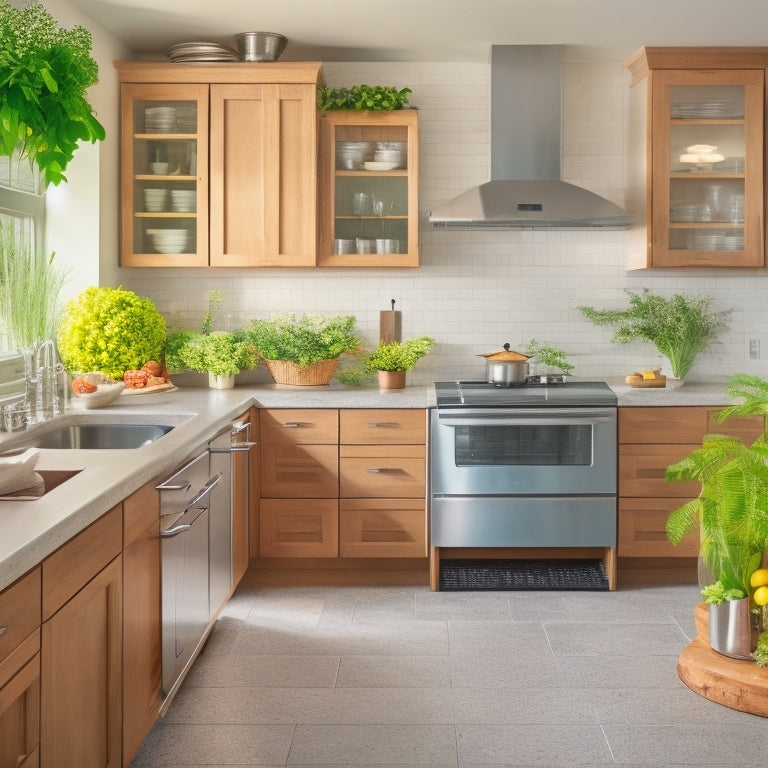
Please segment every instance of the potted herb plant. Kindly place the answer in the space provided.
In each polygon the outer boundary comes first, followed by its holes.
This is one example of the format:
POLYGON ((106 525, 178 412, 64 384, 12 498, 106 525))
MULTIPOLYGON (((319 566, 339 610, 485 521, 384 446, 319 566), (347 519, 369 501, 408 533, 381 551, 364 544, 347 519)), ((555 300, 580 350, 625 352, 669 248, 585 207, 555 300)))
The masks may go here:
POLYGON ((208 374, 210 387, 219 389, 234 388, 234 377, 242 370, 254 367, 258 361, 258 357, 246 331, 242 329, 227 331, 214 331, 212 328, 217 309, 225 297, 220 291, 212 290, 209 294, 208 310, 204 318, 199 332, 180 330, 174 331, 168 335, 165 350, 165 365, 169 372, 194 371, 208 374))
POLYGON ((562 349, 552 346, 540 343, 536 340, 532 338, 525 348, 525 352, 542 365, 547 367, 549 373, 554 369, 559 371, 565 376, 569 374, 575 367, 567 360, 567 355, 562 349))
POLYGON ((406 384, 406 372, 414 368, 419 359, 426 355, 435 344, 435 340, 427 336, 423 336, 406 341, 387 343, 381 342, 366 361, 366 370, 378 372, 379 385, 381 389, 403 389, 406 384))
POLYGON ((139 296, 133 292, 119 288, 97 287, 91 286, 66 304, 57 330, 57 344, 63 362, 68 372, 103 372, 112 378, 121 379, 126 370, 139 369, 150 360, 160 360, 166 339, 166 323, 151 299, 139 296))
POLYGON ((668 297, 651 294, 647 288, 639 292, 626 289, 629 299, 629 307, 624 310, 600 310, 584 305, 578 308, 587 319, 599 326, 614 326, 616 330, 611 338, 611 342, 624 343, 640 340, 651 342, 661 354, 668 358, 673 376, 682 382, 690 370, 697 355, 708 347, 723 327, 732 310, 716 311, 712 309, 713 297, 678 294, 668 297))
POLYGON ((91 33, 80 25, 68 30, 57 27, 56 21, 40 2, 34 2, 19 8, 5 0, 0 0, 0 89, 3 93, 0 108, 0 155, 11 156, 18 152, 40 168, 45 184, 57 185, 66 179, 64 173, 80 141, 94 142, 105 139, 105 130, 95 116, 86 96, 87 89, 98 81, 98 65, 90 54, 92 43, 91 33))
POLYGON ((294 315, 284 315, 266 319, 252 320, 247 329, 249 340, 257 351, 276 383, 298 385, 327 385, 335 374, 341 355, 357 351, 361 344, 355 325, 355 316, 340 316, 328 318, 321 315, 314 316, 306 315, 298 318, 294 315))
MULTIPOLYGON (((741 658, 749 658, 750 649, 731 647, 731 637, 747 638, 746 643, 750 644, 749 610, 750 600, 761 606, 764 594, 756 591, 764 584, 757 584, 754 578, 768 549, 768 434, 765 430, 750 446, 739 439, 718 434, 705 435, 701 446, 681 461, 667 468, 666 476, 669 481, 696 480, 702 485, 699 496, 671 513, 666 525, 667 537, 675 544, 699 525, 701 539, 700 558, 703 574, 700 579, 710 582, 701 590, 710 608, 710 643, 714 649, 741 658), (730 622, 742 622, 735 629, 730 622), (741 605, 726 605, 742 600, 741 605), (728 617, 719 616, 727 611, 728 617)), ((731 397, 743 397, 742 403, 724 409, 718 417, 722 421, 730 415, 768 414, 768 381, 755 376, 737 374, 731 377, 726 393, 731 397)))
POLYGON ((330 88, 318 88, 318 107, 321 112, 332 110, 381 111, 389 111, 403 108, 408 102, 408 94, 412 93, 410 88, 399 89, 389 86, 369 86, 365 84, 350 87, 330 88))

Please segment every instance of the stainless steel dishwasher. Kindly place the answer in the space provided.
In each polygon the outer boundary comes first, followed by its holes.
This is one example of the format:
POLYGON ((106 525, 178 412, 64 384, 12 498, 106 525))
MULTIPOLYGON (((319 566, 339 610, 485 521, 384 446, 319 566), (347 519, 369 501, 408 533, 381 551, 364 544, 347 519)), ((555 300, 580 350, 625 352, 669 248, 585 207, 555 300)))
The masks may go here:
POLYGON ((209 534, 212 494, 221 481, 221 474, 211 474, 209 455, 208 449, 156 488, 160 491, 161 507, 160 532, 161 541, 162 585, 162 671, 163 689, 166 695, 170 694, 204 640, 210 619, 209 575, 210 571, 209 534))

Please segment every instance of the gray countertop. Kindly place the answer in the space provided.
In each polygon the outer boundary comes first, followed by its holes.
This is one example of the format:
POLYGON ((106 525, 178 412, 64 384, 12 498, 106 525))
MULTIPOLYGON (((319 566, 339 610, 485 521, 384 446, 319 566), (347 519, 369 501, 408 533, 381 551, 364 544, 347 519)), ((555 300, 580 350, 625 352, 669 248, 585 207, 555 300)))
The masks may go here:
MULTIPOLYGON (((202 450, 208 441, 253 405, 266 408, 423 408, 435 406, 433 386, 410 386, 400 391, 381 391, 377 388, 346 387, 336 383, 321 387, 289 387, 278 385, 239 386, 228 390, 183 387, 177 391, 142 395, 121 396, 116 403, 102 409, 84 410, 76 400, 60 420, 62 424, 78 421, 98 421, 172 424, 175 428, 157 442, 132 450, 41 450, 37 468, 43 470, 80 470, 77 474, 39 499, 28 501, 0 501, 0 589, 7 586, 115 505, 148 482, 163 478, 202 450)), ((725 381, 708 384, 688 384, 677 389, 633 389, 620 381, 608 381, 618 396, 620 406, 726 405, 725 381)), ((24 445, 28 433, 0 433, 0 452, 24 445)), ((46 424, 31 429, 44 429, 46 424)))

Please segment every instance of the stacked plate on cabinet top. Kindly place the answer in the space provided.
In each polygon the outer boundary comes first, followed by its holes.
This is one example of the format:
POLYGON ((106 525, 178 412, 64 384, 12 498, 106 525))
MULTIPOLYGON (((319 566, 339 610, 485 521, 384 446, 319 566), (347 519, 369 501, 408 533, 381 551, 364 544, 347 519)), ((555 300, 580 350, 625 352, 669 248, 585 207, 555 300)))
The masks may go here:
POLYGON ((145 131, 148 133, 171 133, 177 131, 177 126, 176 109, 172 107, 150 107, 145 109, 145 131))
POLYGON ((171 46, 166 52, 166 56, 173 62, 228 61, 240 61, 240 55, 236 50, 214 42, 184 42, 171 46))
POLYGON ((181 229, 148 229, 147 231, 153 246, 158 253, 169 254, 174 254, 181 253, 186 245, 188 234, 187 230, 181 229))

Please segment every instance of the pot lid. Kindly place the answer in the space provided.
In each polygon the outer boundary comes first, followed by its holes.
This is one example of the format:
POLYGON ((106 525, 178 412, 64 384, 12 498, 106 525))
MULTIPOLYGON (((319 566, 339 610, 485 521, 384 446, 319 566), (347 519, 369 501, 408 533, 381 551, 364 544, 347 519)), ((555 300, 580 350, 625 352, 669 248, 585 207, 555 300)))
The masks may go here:
POLYGON ((503 350, 497 352, 484 354, 480 355, 490 362, 522 362, 527 361, 531 357, 515 351, 510 350, 510 344, 506 343, 503 350))

